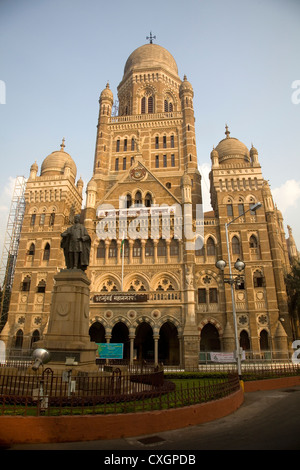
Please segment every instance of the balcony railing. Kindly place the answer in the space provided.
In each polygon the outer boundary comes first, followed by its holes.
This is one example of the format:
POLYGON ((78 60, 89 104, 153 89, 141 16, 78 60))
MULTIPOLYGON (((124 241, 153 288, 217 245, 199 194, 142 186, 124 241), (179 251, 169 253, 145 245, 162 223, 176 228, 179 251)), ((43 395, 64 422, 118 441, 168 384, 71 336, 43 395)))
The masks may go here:
POLYGON ((120 124, 134 122, 151 121, 155 120, 172 119, 178 119, 182 118, 182 112, 176 111, 173 112, 160 113, 144 114, 129 115, 119 116, 113 116, 109 119, 109 123, 112 124, 120 124))

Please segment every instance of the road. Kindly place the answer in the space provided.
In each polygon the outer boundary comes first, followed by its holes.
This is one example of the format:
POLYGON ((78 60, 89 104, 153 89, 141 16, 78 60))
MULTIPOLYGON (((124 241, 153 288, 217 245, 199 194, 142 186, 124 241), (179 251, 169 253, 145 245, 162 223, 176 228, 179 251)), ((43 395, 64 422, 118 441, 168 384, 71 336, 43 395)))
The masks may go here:
POLYGON ((172 431, 162 432, 152 435, 110 440, 49 444, 14 444, 8 450, 104 450, 108 456, 114 451, 126 451, 126 455, 132 451, 146 451, 157 452, 169 450, 177 452, 181 450, 189 451, 204 450, 300 450, 300 386, 261 392, 245 393, 245 400, 243 404, 237 411, 226 417, 208 423, 172 431))

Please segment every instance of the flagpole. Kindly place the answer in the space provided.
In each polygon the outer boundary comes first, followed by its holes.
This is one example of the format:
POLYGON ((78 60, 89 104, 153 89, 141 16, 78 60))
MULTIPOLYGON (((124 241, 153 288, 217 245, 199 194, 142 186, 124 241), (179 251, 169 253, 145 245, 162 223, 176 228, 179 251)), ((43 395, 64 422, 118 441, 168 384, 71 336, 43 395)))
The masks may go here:
POLYGON ((123 286, 124 270, 124 246, 123 246, 125 243, 124 235, 123 233, 123 238, 121 243, 122 257, 122 267, 121 284, 121 290, 123 293, 123 286))

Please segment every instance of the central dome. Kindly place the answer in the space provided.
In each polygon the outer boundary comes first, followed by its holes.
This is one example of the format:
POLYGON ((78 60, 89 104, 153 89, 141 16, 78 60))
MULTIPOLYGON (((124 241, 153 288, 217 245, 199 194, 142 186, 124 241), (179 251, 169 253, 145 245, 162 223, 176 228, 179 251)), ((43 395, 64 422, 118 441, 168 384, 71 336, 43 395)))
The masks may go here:
POLYGON ((172 55, 164 48, 156 44, 150 43, 151 44, 146 44, 134 50, 128 58, 124 68, 124 77, 130 72, 135 71, 146 68, 151 68, 162 67, 172 74, 178 75, 178 70, 176 62, 172 55))

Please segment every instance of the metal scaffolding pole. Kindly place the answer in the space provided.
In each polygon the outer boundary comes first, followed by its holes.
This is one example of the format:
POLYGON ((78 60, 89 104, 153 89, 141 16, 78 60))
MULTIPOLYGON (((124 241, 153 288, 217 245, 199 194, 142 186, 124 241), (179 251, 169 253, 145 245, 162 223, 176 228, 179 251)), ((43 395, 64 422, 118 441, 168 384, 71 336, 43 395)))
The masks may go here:
POLYGON ((17 176, 15 182, 8 219, 7 224, 2 252, 0 270, 1 294, 0 315, 0 332, 6 321, 14 275, 18 251, 21 232, 25 209, 25 197, 26 179, 22 176, 17 176))

